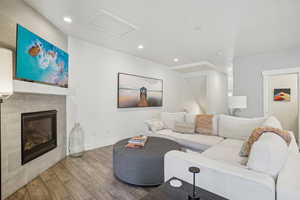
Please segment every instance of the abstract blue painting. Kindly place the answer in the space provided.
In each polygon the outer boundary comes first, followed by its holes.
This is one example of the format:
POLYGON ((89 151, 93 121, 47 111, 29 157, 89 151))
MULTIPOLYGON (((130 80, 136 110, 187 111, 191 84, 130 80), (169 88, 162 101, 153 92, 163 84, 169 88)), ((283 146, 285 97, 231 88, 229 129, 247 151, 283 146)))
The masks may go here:
POLYGON ((36 35, 20 25, 17 25, 17 38, 16 71, 15 77, 17 79, 34 82, 43 83, 54 85, 62 87, 68 87, 68 54, 62 50, 36 35))

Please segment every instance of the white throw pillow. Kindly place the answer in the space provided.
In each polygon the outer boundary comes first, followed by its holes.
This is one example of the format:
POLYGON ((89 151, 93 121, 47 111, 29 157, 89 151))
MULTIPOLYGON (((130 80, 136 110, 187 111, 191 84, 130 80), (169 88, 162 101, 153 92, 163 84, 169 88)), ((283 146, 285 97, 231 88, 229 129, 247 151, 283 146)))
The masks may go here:
POLYGON ((173 131, 174 127, 176 121, 179 122, 184 122, 185 114, 184 112, 168 113, 170 112, 162 112, 161 115, 161 121, 164 123, 165 127, 165 128, 172 129, 173 131))
POLYGON ((196 119, 196 115, 194 114, 190 114, 186 113, 185 116, 185 122, 188 123, 194 123, 195 125, 196 119))
POLYGON ((191 134, 195 133, 195 123, 179 122, 175 122, 174 128, 173 131, 175 132, 187 134, 191 134))
POLYGON ((277 118, 273 116, 270 116, 270 117, 266 119, 264 123, 261 125, 263 126, 276 128, 281 129, 283 129, 281 124, 277 118))
POLYGON ((278 175, 278 174, 284 165, 288 157, 288 146, 286 142, 279 136, 273 133, 268 132, 260 136, 259 140, 255 142, 252 146, 248 161, 247 166, 249 169, 261 172, 268 174, 272 176, 276 179, 278 175))
POLYGON ((218 122, 219 120, 218 132, 219 136, 227 138, 237 139, 244 140, 248 139, 248 138, 251 134, 255 128, 260 127, 262 123, 267 119, 265 118, 248 118, 236 117, 225 115, 219 115, 219 117, 218 122))
POLYGON ((219 120, 219 116, 218 115, 214 115, 213 120, 212 118, 213 123, 212 121, 213 129, 212 135, 217 135, 215 136, 219 135, 218 131, 219 132, 218 128, 219 120))
POLYGON ((164 123, 162 121, 155 119, 151 119, 153 120, 149 120, 145 121, 145 123, 150 130, 154 132, 164 129, 164 123))

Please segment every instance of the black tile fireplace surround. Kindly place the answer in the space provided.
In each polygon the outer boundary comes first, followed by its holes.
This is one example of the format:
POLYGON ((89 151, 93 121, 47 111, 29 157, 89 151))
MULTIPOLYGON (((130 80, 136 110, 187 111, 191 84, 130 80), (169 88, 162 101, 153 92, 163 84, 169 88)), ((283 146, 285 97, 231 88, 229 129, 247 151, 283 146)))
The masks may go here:
POLYGON ((23 165, 32 160, 44 154, 57 147, 57 110, 49 110, 51 111, 46 111, 29 113, 25 113, 21 114, 21 133, 22 155, 22 165, 23 165))

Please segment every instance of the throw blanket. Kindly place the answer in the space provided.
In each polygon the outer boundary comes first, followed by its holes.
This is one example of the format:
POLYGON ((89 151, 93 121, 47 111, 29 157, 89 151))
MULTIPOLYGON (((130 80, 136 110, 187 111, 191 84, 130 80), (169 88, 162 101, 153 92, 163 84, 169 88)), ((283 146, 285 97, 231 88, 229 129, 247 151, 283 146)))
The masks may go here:
POLYGON ((213 122, 212 122, 214 115, 204 114, 199 114, 201 115, 197 115, 196 120, 196 132, 202 134, 208 135, 212 135, 213 133, 213 122))
POLYGON ((251 135, 245 143, 244 143, 242 148, 240 152, 240 156, 246 157, 249 156, 251 149, 252 145, 258 140, 261 135, 267 132, 269 132, 275 134, 279 136, 289 145, 291 141, 291 138, 289 132, 287 131, 276 128, 270 127, 261 127, 254 129, 254 130, 251 135))

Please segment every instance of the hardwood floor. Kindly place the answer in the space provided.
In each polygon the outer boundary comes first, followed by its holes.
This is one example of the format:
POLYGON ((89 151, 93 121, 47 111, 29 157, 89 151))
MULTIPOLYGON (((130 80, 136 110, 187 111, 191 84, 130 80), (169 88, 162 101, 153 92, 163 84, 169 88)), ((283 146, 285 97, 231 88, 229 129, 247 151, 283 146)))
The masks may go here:
POLYGON ((119 181, 113 176, 112 165, 112 146, 109 146, 86 152, 82 158, 72 158, 68 157, 47 170, 28 184, 20 189, 14 194, 7 198, 7 200, 84 200, 137 200, 146 195, 150 191, 154 189, 150 187, 134 187, 123 183, 119 181))

